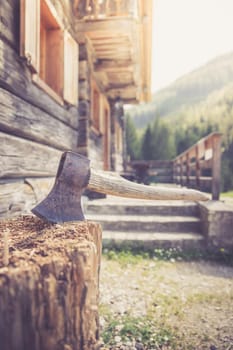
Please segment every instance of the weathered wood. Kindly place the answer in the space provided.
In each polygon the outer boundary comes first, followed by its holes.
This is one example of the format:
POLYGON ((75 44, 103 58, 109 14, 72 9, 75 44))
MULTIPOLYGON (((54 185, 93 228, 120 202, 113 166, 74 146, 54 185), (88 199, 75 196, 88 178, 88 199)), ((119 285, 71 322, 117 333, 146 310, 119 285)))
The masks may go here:
MULTIPOLYGON (((134 100, 137 95, 137 88, 132 86, 132 87, 125 88, 121 90, 121 98, 123 101, 128 100, 134 100)), ((114 89, 110 89, 107 91, 107 95, 109 99, 115 100, 119 95, 119 89, 115 88, 114 89)))
POLYGON ((29 212, 35 202, 35 196, 30 186, 25 184, 22 180, 15 183, 11 183, 0 184, 0 218, 11 217, 16 215, 20 215, 22 213, 29 212))
POLYGON ((1 37, 13 46, 18 46, 16 40, 16 24, 19 23, 19 18, 17 22, 15 21, 16 17, 16 12, 14 11, 13 10, 11 2, 7 1, 2 1, 1 4, 1 10, 0 29, 1 37))
POLYGON ((88 61, 86 60, 81 60, 83 61, 79 61, 79 80, 86 80, 88 77, 89 72, 88 61))
POLYGON ((131 16, 136 13, 137 10, 136 3, 131 1, 125 0, 118 0, 112 1, 104 0, 100 2, 96 1, 91 2, 89 1, 82 1, 74 0, 74 7, 77 13, 78 18, 98 18, 98 17, 102 18, 108 16, 116 17, 119 16, 131 16))
POLYGON ((214 132, 201 139, 194 145, 189 148, 174 159, 174 168, 173 166, 174 177, 173 178, 176 183, 184 184, 182 183, 188 184, 190 179, 190 187, 192 187, 211 192, 212 194, 212 199, 219 199, 220 191, 221 162, 221 134, 217 132, 214 132), (195 181, 193 180, 195 175, 195 181), (184 182, 181 180, 184 179, 184 182))
POLYGON ((33 142, 29 141, 0 132, 1 155, 0 178, 32 177, 34 176, 37 177, 41 176, 43 177, 54 176, 56 173, 61 154, 61 151, 56 150, 52 148, 33 142))
POLYGON ((8 230, 10 247, 9 258, 9 265, 4 268, 2 258, 0 258, 0 326, 1 348, 9 350, 23 350, 27 349, 40 350, 94 350, 98 348, 99 334, 98 297, 99 274, 101 254, 101 229, 99 225, 91 222, 73 223, 58 225, 50 225, 37 218, 30 216, 26 216, 0 222, 0 232, 8 230))
POLYGON ((217 134, 219 135, 215 135, 212 140, 213 153, 213 157, 212 180, 212 196, 213 200, 219 200, 220 192, 221 171, 221 135, 217 134))
POLYGON ((5 182, 0 183, 0 218, 13 217, 20 214, 29 213, 34 206, 39 202, 46 197, 51 189, 54 182, 54 177, 52 178, 27 178, 8 182, 6 179, 5 182))
POLYGON ((19 57, 18 53, 3 41, 2 40, 0 47, 0 66, 2 67, 0 71, 0 86, 17 96, 31 104, 39 108, 52 116, 57 119, 62 121, 66 124, 71 126, 76 129, 78 125, 77 107, 69 107, 69 109, 65 108, 58 103, 45 92, 39 88, 36 84, 32 82, 32 77, 29 69, 24 61, 19 57))
POLYGON ((91 168, 89 184, 88 185, 88 189, 98 192, 108 194, 129 198, 149 199, 160 200, 184 200, 205 201, 209 199, 204 193, 197 191, 189 189, 181 188, 176 189, 156 186, 148 186, 139 184, 126 180, 117 174, 112 172, 105 172, 91 168))
POLYGON ((100 32, 106 31, 107 33, 112 32, 113 32, 113 37, 116 36, 116 37, 122 34, 125 35, 125 33, 131 33, 131 32, 135 27, 135 20, 131 18, 126 18, 122 17, 124 18, 116 18, 113 20, 109 18, 102 20, 94 21, 96 20, 84 21, 77 21, 76 24, 76 30, 78 33, 83 32, 90 32, 95 33, 95 37, 98 37, 98 32, 102 33, 100 32))
POLYGON ((82 100, 90 100, 90 85, 88 81, 86 80, 84 80, 79 82, 79 99, 82 100))
POLYGON ((154 168, 168 168, 170 169, 173 165, 173 161, 159 160, 134 160, 127 163, 130 166, 148 166, 148 167, 153 169, 154 168))
POLYGON ((4 130, 21 137, 30 139, 62 150, 67 149, 76 150, 77 144, 78 132, 46 113, 42 110, 34 106, 5 90, 0 88, 0 130, 4 130))
MULTIPOLYGON (((18 41, 17 43, 18 38, 19 28, 19 5, 20 1, 10 0, 5 1, 1 1, 1 12, 0 31, 3 38, 9 42, 9 43, 18 47, 18 41)), ((72 31, 74 17, 72 5, 72 2, 64 0, 48 0, 53 5, 60 20, 66 28, 70 27, 72 31)))
POLYGON ((131 60, 125 60, 117 61, 116 57, 115 60, 110 60, 112 61, 106 60, 102 60, 94 65, 95 69, 95 71, 114 71, 127 69, 132 70, 133 68, 133 61, 131 60))

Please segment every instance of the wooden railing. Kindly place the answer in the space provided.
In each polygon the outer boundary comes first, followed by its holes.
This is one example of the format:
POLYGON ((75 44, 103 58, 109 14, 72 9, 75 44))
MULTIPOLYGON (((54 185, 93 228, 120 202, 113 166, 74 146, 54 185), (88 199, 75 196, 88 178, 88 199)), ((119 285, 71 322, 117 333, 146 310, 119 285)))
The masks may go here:
POLYGON ((86 1, 75 0, 74 5, 78 15, 80 18, 95 19, 100 19, 108 17, 116 17, 125 16, 136 17, 138 13, 138 1, 132 0, 84 0, 86 1))
POLYGON ((221 159, 221 133, 214 132, 203 138, 194 145, 175 158, 173 165, 173 180, 175 183, 205 191, 212 193, 212 200, 219 200, 220 190, 221 159))

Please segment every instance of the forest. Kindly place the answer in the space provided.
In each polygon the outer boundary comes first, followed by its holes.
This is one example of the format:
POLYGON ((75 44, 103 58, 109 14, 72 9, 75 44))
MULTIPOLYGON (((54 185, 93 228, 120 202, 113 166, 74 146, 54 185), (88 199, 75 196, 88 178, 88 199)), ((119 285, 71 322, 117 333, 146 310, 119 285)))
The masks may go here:
POLYGON ((127 152, 131 159, 160 160, 169 160, 173 158, 195 143, 201 138, 214 131, 218 131, 222 133, 222 191, 227 191, 233 188, 233 53, 220 57, 208 63, 204 66, 184 76, 166 88, 160 91, 154 95, 151 103, 138 106, 128 110, 126 113, 126 132, 127 152))

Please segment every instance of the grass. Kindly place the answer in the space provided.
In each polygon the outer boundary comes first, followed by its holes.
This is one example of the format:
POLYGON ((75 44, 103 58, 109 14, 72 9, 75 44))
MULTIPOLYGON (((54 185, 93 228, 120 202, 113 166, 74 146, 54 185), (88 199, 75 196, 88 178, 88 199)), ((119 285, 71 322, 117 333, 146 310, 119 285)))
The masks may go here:
POLYGON ((221 197, 225 197, 232 198, 233 200, 233 190, 231 191, 221 193, 221 197))
POLYGON ((144 251, 136 249, 128 249, 126 246, 126 249, 103 249, 103 255, 109 260, 118 261, 122 266, 126 266, 129 264, 136 264, 141 261, 145 259, 153 259, 159 261, 172 261, 170 262, 179 261, 197 261, 201 260, 214 262, 218 263, 222 263, 233 267, 233 252, 223 248, 207 251, 187 250, 183 250, 180 248, 171 248, 167 249, 159 248, 149 252, 144 251))
POLYGON ((168 327, 164 326, 165 327, 158 326, 153 318, 148 316, 146 317, 134 317, 127 315, 120 318, 112 317, 107 320, 108 325, 104 330, 102 334, 103 340, 106 346, 110 346, 115 345, 116 341, 125 343, 134 341, 135 342, 139 342, 148 348, 158 348, 164 345, 168 346, 175 346, 175 334, 173 334, 173 330, 168 327))
POLYGON ((230 325, 233 313, 233 287, 231 279, 221 276, 223 269, 231 269, 223 265, 213 264, 209 262, 209 258, 204 260, 196 255, 175 249, 165 250, 155 250, 152 256, 145 252, 138 252, 105 250, 103 255, 104 267, 101 284, 103 289, 103 293, 110 293, 112 302, 106 303, 102 302, 100 306, 100 317, 104 319, 101 336, 107 349, 116 349, 116 343, 126 344, 138 342, 143 344, 145 350, 188 350, 233 349, 232 327, 230 325), (122 299, 126 304, 126 310, 119 312, 117 299, 122 307, 122 299), (139 305, 141 299, 145 299, 145 307, 139 305), (132 291, 136 285, 136 292, 132 291), (112 291, 117 291, 116 295, 112 291), (140 313, 141 308, 145 308, 140 313))

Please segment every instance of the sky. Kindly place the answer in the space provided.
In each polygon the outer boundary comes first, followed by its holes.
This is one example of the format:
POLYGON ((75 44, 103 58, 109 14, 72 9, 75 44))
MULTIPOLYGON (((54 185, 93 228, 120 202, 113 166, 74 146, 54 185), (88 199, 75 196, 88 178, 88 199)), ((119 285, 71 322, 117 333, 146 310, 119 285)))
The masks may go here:
POLYGON ((217 56, 233 51, 233 0, 153 0, 153 8, 152 61, 152 92, 155 92, 169 84, 181 76, 199 67, 217 56))

